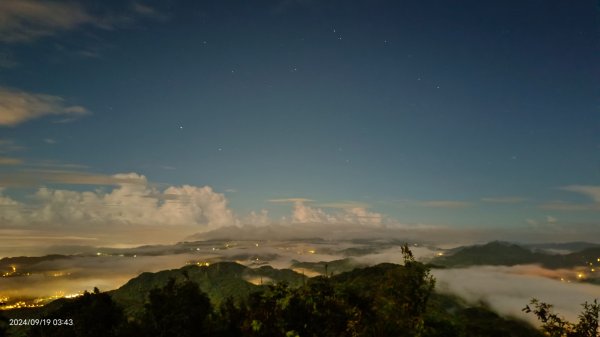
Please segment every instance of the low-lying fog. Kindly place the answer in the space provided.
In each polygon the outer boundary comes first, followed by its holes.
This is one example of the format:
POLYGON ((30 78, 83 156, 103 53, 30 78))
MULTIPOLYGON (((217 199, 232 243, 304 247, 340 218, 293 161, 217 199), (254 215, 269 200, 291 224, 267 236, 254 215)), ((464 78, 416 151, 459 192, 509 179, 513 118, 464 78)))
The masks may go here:
MULTIPOLYGON (((345 241, 269 241, 265 242, 251 241, 211 241, 171 246, 148 247, 135 250, 101 249, 92 254, 41 262, 23 267, 29 275, 0 277, 0 297, 18 298, 23 297, 46 297, 77 293, 97 287, 103 291, 115 289, 141 273, 178 268, 190 263, 212 263, 220 261, 235 261, 252 267, 267 264, 277 268, 289 268, 295 261, 308 262, 330 261, 349 257, 359 264, 375 264, 383 262, 402 263, 401 249, 398 243, 371 241, 367 242, 345 241)), ((600 286, 566 281, 576 278, 577 270, 549 270, 536 265, 520 265, 511 267, 486 266, 455 269, 433 269, 432 273, 437 280, 436 289, 441 292, 455 294, 472 303, 485 303, 500 313, 534 321, 533 315, 525 315, 521 310, 532 297, 554 304, 558 312, 570 319, 575 319, 581 308, 580 304, 600 296, 600 286)), ((427 261, 444 251, 436 247, 413 244, 411 248, 418 260, 427 261)), ((305 270, 306 275, 316 275, 319 271, 305 270)), ((18 273, 21 266, 15 266, 18 273)))

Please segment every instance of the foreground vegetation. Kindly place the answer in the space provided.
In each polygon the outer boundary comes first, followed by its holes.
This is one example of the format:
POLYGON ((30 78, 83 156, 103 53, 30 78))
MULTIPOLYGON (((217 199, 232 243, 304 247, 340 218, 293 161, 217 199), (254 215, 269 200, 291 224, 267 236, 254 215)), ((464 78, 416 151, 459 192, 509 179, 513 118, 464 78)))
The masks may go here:
POLYGON ((253 285, 238 277, 246 271, 245 267, 235 264, 226 264, 207 267, 190 267, 153 274, 143 274, 115 292, 103 293, 96 289, 76 299, 55 301, 42 310, 24 310, 11 312, 11 317, 72 318, 75 325, 57 326, 11 327, 10 334, 17 336, 84 336, 88 337, 101 336, 182 336, 250 336, 254 337, 269 336, 381 336, 468 337, 520 336, 597 337, 592 330, 598 319, 598 307, 596 303, 586 306, 581 322, 587 322, 584 329, 578 329, 581 325, 570 325, 549 312, 549 306, 535 301, 525 309, 536 314, 543 322, 543 331, 538 331, 524 322, 501 317, 484 307, 469 307, 456 298, 434 292, 435 282, 427 266, 416 261, 406 245, 403 249, 404 265, 385 264, 353 270, 345 273, 308 278, 290 271, 279 271, 265 267, 251 271, 280 281, 267 285, 253 285), (554 326, 564 327, 559 332, 554 326), (586 334, 574 334, 585 330, 586 334))

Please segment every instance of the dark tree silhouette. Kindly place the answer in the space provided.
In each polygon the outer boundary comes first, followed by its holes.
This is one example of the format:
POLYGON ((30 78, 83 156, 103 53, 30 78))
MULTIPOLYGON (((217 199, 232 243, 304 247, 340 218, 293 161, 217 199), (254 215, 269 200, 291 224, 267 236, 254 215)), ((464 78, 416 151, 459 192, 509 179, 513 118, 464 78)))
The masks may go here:
POLYGON ((6 336, 6 332, 8 325, 8 319, 4 316, 0 314, 0 337, 2 337, 6 336))
POLYGON ((31 336, 45 336, 60 337, 64 336, 75 337, 108 337, 120 335, 120 330, 125 322, 125 320, 122 309, 114 302, 108 294, 102 293, 95 287, 93 293, 85 292, 82 296, 75 299, 65 301, 60 308, 49 315, 44 317, 48 319, 72 320, 72 325, 65 324, 59 325, 37 326, 31 330, 31 336))
POLYGON ((583 309, 579 316, 579 322, 575 323, 571 323, 552 311, 552 305, 533 298, 527 306, 522 311, 535 314, 542 324, 542 329, 549 337, 600 337, 599 326, 600 305, 596 299, 591 303, 586 302, 582 305, 583 309))
POLYGON ((179 336, 180 337, 208 335, 207 326, 208 328, 207 320, 212 312, 212 307, 209 299, 206 294, 201 291, 196 283, 186 279, 185 281, 178 283, 174 279, 170 279, 164 287, 151 290, 149 294, 149 300, 145 307, 146 311, 142 321, 142 327, 145 329, 148 336, 163 337, 179 336))

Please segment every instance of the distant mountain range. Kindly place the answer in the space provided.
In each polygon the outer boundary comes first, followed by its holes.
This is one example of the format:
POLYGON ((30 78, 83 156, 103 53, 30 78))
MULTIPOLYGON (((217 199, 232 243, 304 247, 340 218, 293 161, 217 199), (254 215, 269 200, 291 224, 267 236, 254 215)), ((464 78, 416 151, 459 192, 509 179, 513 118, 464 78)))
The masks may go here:
POLYGON ((511 243, 498 241, 494 241, 483 245, 478 245, 461 247, 453 250, 446 255, 435 258, 430 262, 433 264, 448 267, 462 267, 478 265, 499 265, 510 266, 522 264, 538 264, 544 267, 552 269, 566 268, 587 267, 591 265, 600 265, 600 245, 576 243, 572 244, 554 244, 554 247, 588 247, 579 251, 566 254, 551 254, 539 249, 539 245, 537 250, 511 243))

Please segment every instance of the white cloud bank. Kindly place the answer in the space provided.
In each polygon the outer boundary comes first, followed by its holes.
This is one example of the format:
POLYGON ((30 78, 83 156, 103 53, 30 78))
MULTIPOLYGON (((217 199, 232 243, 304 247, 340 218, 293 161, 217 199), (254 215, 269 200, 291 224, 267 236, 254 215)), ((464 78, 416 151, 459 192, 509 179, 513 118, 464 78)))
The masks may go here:
POLYGON ((592 301, 600 295, 597 285, 578 283, 567 283, 551 278, 560 278, 560 276, 568 276, 573 271, 557 270, 548 270, 534 265, 510 267, 502 266, 488 266, 454 269, 436 269, 432 271, 437 281, 435 288, 439 291, 457 295, 472 303, 484 302, 488 304, 495 310, 502 314, 528 320, 533 323, 537 323, 533 315, 524 313, 520 310, 534 297, 540 300, 553 304, 556 312, 572 321, 577 320, 577 316, 581 311, 581 304, 586 301, 592 301))
POLYGON ((227 201, 223 194, 217 193, 209 186, 199 187, 187 185, 179 186, 171 186, 161 191, 151 186, 144 176, 134 173, 118 174, 113 176, 117 186, 108 193, 101 190, 89 191, 80 191, 40 187, 33 196, 34 204, 25 204, 14 200, 0 192, 0 206, 3 210, 0 214, 0 220, 5 224, 23 225, 28 224, 57 225, 79 225, 93 224, 111 225, 120 224, 143 225, 195 225, 210 229, 230 225, 236 225, 238 221, 232 211, 228 208, 227 201))
POLYGON ((291 217, 282 219, 282 223, 296 223, 303 224, 310 223, 333 224, 349 224, 373 226, 379 226, 384 224, 385 217, 379 213, 369 211, 366 206, 358 204, 348 204, 343 207, 332 207, 338 209, 335 211, 325 211, 323 208, 306 205, 313 200, 296 198, 294 199, 281 199, 271 200, 271 202, 289 202, 293 203, 293 207, 291 217))

